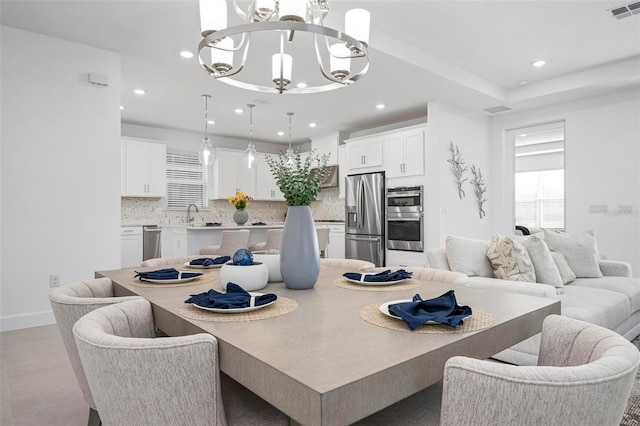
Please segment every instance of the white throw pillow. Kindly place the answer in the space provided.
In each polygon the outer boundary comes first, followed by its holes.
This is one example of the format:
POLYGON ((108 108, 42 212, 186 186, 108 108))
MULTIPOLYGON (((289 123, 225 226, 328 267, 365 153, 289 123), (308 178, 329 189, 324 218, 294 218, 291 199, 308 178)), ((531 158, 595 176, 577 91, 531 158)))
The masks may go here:
POLYGON ((555 287, 563 287, 563 281, 558 268, 545 241, 544 241, 536 235, 532 235, 524 241, 524 245, 531 259, 535 271, 536 281, 539 283, 549 284, 555 287))
POLYGON ((596 239, 592 231, 588 231, 572 235, 562 232, 544 229, 545 240, 550 250, 562 253, 571 269, 578 278, 585 277, 603 277, 599 267, 599 255, 596 244, 596 239))
POLYGON ((446 248, 447 258, 451 271, 462 273, 468 276, 479 276, 493 278, 493 273, 491 263, 487 257, 487 250, 489 246, 489 241, 453 236, 448 236, 446 240, 446 248))
POLYGON ((516 281, 536 282, 536 277, 534 267, 526 248, 521 244, 508 237, 504 237, 495 233, 490 243, 487 255, 492 265, 494 278, 516 281))
POLYGON ((563 284, 568 284, 576 279, 576 275, 571 269, 561 252, 551 251, 551 255, 559 271, 563 284))

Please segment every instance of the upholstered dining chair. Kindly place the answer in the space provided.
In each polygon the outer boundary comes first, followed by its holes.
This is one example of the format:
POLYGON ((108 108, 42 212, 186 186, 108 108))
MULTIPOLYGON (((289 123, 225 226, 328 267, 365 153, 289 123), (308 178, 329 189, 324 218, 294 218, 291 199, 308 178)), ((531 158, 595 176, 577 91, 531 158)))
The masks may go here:
POLYGON ((538 366, 518 366, 456 356, 449 359, 445 364, 441 419, 442 426, 465 424, 484 425, 516 424, 523 425, 615 425, 620 424, 640 361, 640 353, 634 345, 613 331, 585 322, 553 314, 545 319, 542 329, 538 366))
POLYGON ((218 358, 218 342, 213 335, 208 334, 155 338, 153 317, 150 303, 144 299, 130 301, 96 310, 82 318, 74 326, 73 331, 87 379, 102 419, 105 425, 191 425, 289 425, 289 417, 239 385, 221 390, 221 377, 218 358), (233 398, 239 386, 242 391, 240 400, 233 398), (234 400, 230 403, 230 410, 225 410, 225 398, 234 400))
POLYGON ((268 229, 266 232, 266 241, 258 242, 253 244, 249 246, 249 250, 253 251, 272 250, 280 250, 281 244, 282 239, 283 229, 268 229))
POLYGON ((199 253, 202 255, 226 255, 231 256, 238 250, 242 248, 248 248, 248 242, 250 231, 248 230, 239 230, 235 231, 227 230, 223 230, 221 234, 221 245, 211 245, 200 249, 199 253))
POLYGON ((100 307, 130 300, 143 299, 139 296, 119 297, 114 297, 112 282, 108 277, 75 283, 52 290, 49 296, 50 303, 73 370, 86 402, 90 408, 88 425, 100 425, 100 418, 82 367, 73 335, 72 328, 76 321, 86 314, 100 307))
POLYGON ((375 267, 375 264, 370 262, 356 259, 347 259, 329 258, 320 259, 320 267, 331 268, 340 268, 349 269, 355 272, 362 271, 367 271, 375 267))
POLYGON ((326 227, 324 228, 316 228, 318 244, 321 258, 326 258, 325 254, 327 246, 329 242, 330 228, 326 227))
POLYGON ((141 267, 160 267, 176 265, 181 265, 194 259, 202 258, 202 255, 190 255, 188 256, 176 256, 168 257, 154 258, 146 260, 141 263, 141 267))
POLYGON ((379 272, 390 269, 392 270, 403 269, 409 272, 412 272, 412 278, 449 284, 463 285, 469 281, 469 277, 464 274, 450 271, 431 268, 400 266, 388 266, 384 267, 376 267, 366 272, 379 272))

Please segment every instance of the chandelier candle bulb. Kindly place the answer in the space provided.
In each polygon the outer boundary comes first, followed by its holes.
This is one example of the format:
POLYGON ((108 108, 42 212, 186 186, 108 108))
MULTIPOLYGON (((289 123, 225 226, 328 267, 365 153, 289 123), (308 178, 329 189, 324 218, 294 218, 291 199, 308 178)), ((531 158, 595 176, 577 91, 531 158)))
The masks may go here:
POLYGON ((233 40, 230 38, 224 38, 217 43, 215 48, 211 48, 211 59, 212 67, 218 72, 222 74, 226 73, 233 69, 233 40))
POLYGON ((200 0, 199 4, 200 10, 201 34, 204 37, 214 32, 227 28, 227 5, 226 0, 200 0))
POLYGON ((330 71, 333 76, 340 80, 346 78, 350 73, 351 51, 343 44, 333 44, 330 49, 330 71))
POLYGON ((345 32, 368 47, 369 40, 370 24, 370 14, 367 10, 356 8, 357 9, 352 9, 346 12, 345 17, 345 32))
POLYGON ((256 22, 262 22, 270 20, 276 12, 276 0, 255 0, 255 9, 253 13, 254 18, 252 19, 256 22))
POLYGON ((273 55, 272 60, 272 78, 274 83, 278 86, 283 85, 281 86, 285 87, 291 82, 292 68, 292 58, 289 54, 278 53, 273 55))

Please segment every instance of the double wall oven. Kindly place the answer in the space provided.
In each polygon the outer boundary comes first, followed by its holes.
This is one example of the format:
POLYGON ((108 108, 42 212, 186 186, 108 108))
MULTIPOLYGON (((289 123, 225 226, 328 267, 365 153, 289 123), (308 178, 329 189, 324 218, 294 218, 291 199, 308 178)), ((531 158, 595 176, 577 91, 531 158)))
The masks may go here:
POLYGON ((387 188, 386 194, 387 214, 387 248, 393 250, 415 251, 422 252, 424 247, 424 217, 423 204, 424 196, 423 186, 408 186, 404 187, 399 187, 387 188))

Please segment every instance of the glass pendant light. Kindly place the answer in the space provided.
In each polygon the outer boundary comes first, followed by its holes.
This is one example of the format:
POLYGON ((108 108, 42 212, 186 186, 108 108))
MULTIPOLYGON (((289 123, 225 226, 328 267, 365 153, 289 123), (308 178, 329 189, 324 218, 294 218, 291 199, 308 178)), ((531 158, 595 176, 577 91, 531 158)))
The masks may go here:
POLYGON ((213 162, 214 153, 213 151, 213 147, 207 134, 208 116, 208 100, 211 96, 206 94, 201 96, 205 101, 205 126, 204 135, 201 146, 198 153, 198 157, 201 164, 207 166, 211 165, 213 162))
POLYGON ((248 169, 252 169, 255 165, 256 161, 256 151, 255 146, 252 142, 253 130, 253 108, 256 106, 253 104, 246 104, 250 109, 250 139, 249 144, 245 152, 243 159, 244 166, 248 169))
POLYGON ((292 148, 291 143, 291 138, 292 130, 291 132, 292 127, 291 124, 292 116, 295 114, 292 112, 286 112, 289 117, 289 146, 286 152, 286 157, 287 161, 286 162, 289 167, 293 167, 295 163, 295 155, 292 148))

